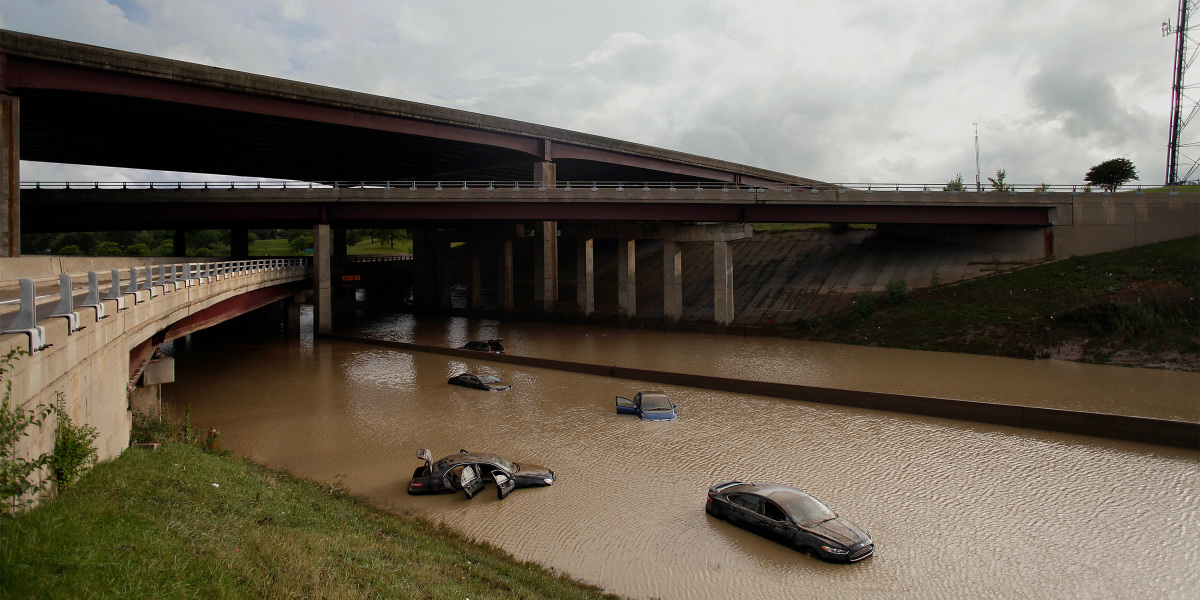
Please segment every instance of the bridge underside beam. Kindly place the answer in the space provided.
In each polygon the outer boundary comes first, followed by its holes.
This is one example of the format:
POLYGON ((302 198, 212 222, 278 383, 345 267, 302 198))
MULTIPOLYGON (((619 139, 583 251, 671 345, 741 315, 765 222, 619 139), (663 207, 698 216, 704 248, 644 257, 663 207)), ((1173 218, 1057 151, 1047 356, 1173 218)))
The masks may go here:
POLYGON ((158 343, 164 343, 215 325, 266 306, 270 304, 293 296, 298 292, 310 286, 311 282, 292 282, 242 293, 201 310, 168 326, 162 333, 163 337, 158 343))
POLYGON ((860 223, 1042 226, 1052 225, 1049 207, 886 206, 870 205, 788 205, 615 202, 328 202, 107 202, 103 203, 43 201, 48 194, 26 189, 22 193, 22 229, 29 233, 144 229, 258 227, 308 226, 322 220, 322 213, 336 226, 353 228, 378 227, 380 220, 402 223, 427 221, 456 222, 461 225, 500 221, 612 221, 860 223))

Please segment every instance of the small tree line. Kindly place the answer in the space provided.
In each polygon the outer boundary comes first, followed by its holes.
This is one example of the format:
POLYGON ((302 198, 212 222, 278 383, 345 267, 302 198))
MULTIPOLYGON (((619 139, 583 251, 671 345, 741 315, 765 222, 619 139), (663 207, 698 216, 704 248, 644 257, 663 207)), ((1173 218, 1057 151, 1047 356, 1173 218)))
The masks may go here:
MULTIPOLYGON (((1138 176, 1134 165, 1126 158, 1115 158, 1093 166, 1083 178, 1089 185, 1095 185, 1104 191, 1114 192, 1119 187, 1130 181, 1137 180, 1138 176)), ((987 178, 992 190, 1001 192, 1013 189, 1013 185, 1006 182, 1007 172, 1003 169, 997 169, 994 177, 987 178)), ((955 177, 949 180, 943 188, 943 191, 964 192, 966 189, 960 172, 955 177)), ((1042 183, 1039 188, 1043 190, 1048 189, 1048 185, 1042 183)))

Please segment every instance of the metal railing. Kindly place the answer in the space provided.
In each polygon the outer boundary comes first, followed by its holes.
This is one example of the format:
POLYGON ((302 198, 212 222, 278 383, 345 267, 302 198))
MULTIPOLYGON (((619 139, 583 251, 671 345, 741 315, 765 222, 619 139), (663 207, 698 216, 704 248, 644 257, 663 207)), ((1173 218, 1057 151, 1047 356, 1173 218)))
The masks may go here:
POLYGON ((46 348, 45 327, 36 323, 51 318, 62 317, 68 321, 68 334, 80 331, 79 309, 89 308, 95 311, 96 322, 107 317, 104 301, 114 301, 117 311, 151 299, 197 286, 251 274, 307 270, 309 262, 307 258, 270 258, 260 259, 151 265, 113 269, 103 277, 96 271, 0 281, 0 334, 19 333, 29 335, 29 353, 46 348), (46 285, 57 277, 57 291, 38 296, 37 285, 46 285), (109 289, 101 296, 101 283, 106 283, 109 289))
MULTIPOLYGON (((752 184, 731 182, 647 182, 625 181, 561 181, 551 186, 536 181, 403 180, 399 181, 332 181, 316 182, 282 181, 100 182, 71 181, 67 182, 21 182, 22 190, 278 190, 301 189, 382 189, 417 192, 470 191, 555 191, 584 193, 601 191, 638 192, 664 191, 671 193, 718 191, 723 193, 776 191, 806 193, 861 191, 869 193, 940 192, 969 194, 1066 193, 1111 193, 1100 189, 1078 184, 1006 184, 1004 189, 980 188, 966 184, 958 191, 947 189, 947 183, 821 183, 817 184, 769 183, 752 184)), ((1124 185, 1117 188, 1116 192, 1144 193, 1148 190, 1178 193, 1177 186, 1124 185)))

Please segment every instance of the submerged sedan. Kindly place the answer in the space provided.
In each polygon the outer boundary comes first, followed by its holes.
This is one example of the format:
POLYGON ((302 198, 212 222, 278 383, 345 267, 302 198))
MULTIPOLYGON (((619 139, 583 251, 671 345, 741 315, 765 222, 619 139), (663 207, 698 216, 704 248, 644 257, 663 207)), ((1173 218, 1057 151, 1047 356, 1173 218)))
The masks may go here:
POLYGON ((745 483, 737 481, 728 481, 714 485, 709 489, 706 505, 707 513, 762 536, 829 561, 850 563, 860 561, 873 555, 875 548, 872 539, 868 533, 847 519, 839 516, 815 498, 797 489, 775 483, 745 483))
POLYGON ((615 397, 617 414, 627 414, 636 415, 645 420, 672 420, 677 418, 676 410, 677 405, 671 402, 663 392, 645 391, 638 393, 632 400, 619 396, 615 397))
POLYGON ((463 373, 452 377, 448 381, 449 384, 490 391, 502 391, 510 389, 511 385, 504 385, 502 381, 497 375, 486 374, 463 373))
POLYGON ((407 492, 412 495, 444 493, 451 493, 461 490, 471 499, 490 481, 496 484, 498 497, 503 500, 514 488, 548 486, 554 482, 556 476, 552 470, 538 465, 514 463, 494 454, 462 451, 433 462, 429 449, 420 449, 416 456, 425 462, 415 470, 407 492))

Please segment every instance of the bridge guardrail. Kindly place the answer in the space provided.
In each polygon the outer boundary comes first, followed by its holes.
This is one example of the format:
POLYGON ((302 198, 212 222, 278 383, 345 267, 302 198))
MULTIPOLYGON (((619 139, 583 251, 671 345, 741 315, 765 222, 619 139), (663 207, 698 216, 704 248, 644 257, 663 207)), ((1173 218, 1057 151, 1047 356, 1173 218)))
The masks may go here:
POLYGON ((68 333, 79 331, 78 309, 93 308, 98 320, 106 318, 104 300, 116 301, 118 311, 148 299, 225 279, 264 272, 307 269, 310 262, 308 258, 267 258, 247 260, 179 263, 128 267, 123 269, 112 269, 106 276, 94 271, 0 281, 0 334, 21 333, 30 336, 30 353, 43 349, 45 345, 45 330, 38 323, 50 318, 63 317, 69 321, 68 333), (57 281, 57 291, 38 296, 37 287, 49 285, 57 281), (108 291, 101 297, 103 283, 108 285, 108 291))
POLYGON ((72 190, 162 190, 325 189, 392 189, 413 191, 476 190, 493 192, 499 190, 549 190, 595 192, 603 190, 630 191, 646 191, 661 190, 670 192, 719 191, 723 193, 773 191, 808 193, 860 191, 868 193, 939 192, 971 194, 1070 193, 1074 194, 1091 193, 1103 195, 1114 193, 1144 194, 1148 191, 1179 194, 1178 186, 1123 185, 1111 192, 1077 184, 1006 184, 1002 190, 965 184, 958 190, 949 190, 947 183, 816 183, 812 184, 780 183, 751 184, 731 182, 708 182, 562 181, 548 187, 540 181, 464 181, 460 180, 400 181, 329 181, 315 182, 266 180, 261 181, 121 182, 21 182, 21 189, 72 190))

